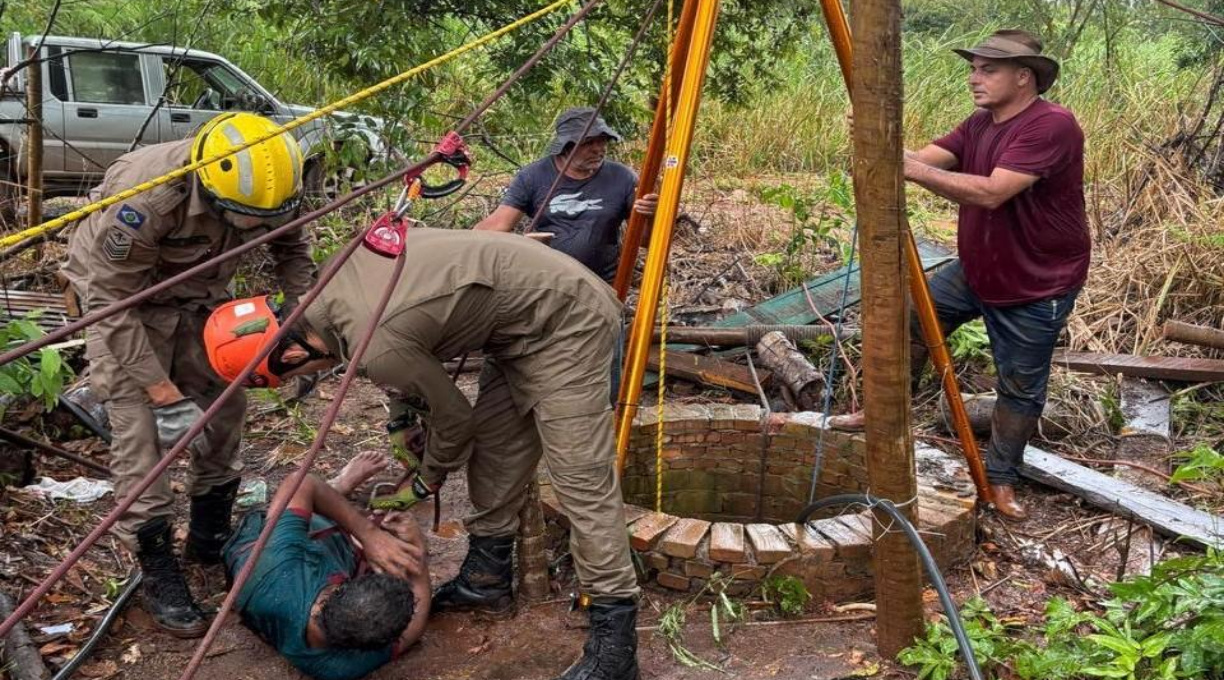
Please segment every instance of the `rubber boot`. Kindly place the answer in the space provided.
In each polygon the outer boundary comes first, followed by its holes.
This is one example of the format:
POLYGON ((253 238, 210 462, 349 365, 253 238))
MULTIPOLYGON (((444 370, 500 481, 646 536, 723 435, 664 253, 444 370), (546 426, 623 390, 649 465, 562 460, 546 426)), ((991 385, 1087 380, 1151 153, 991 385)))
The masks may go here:
POLYGON ((144 608, 159 628, 177 638, 196 638, 204 635, 208 627, 208 621, 195 602, 173 550, 170 525, 165 518, 157 518, 146 523, 137 530, 138 558, 143 573, 142 594, 144 608))
POLYGON ((1024 448, 1037 429, 1041 415, 1036 416, 1020 413, 1007 406, 1003 401, 997 401, 992 417, 992 430, 990 442, 986 452, 986 465, 995 498, 995 508, 1003 517, 1019 520, 1028 517, 1024 507, 1015 500, 1013 481, 1017 474, 1016 470, 1022 462, 1024 448), (1003 471, 1004 475, 998 475, 998 471, 1003 471))
POLYGON ((431 612, 456 611, 479 611, 491 614, 507 614, 512 607, 513 563, 514 536, 496 537, 469 536, 469 548, 458 576, 442 585, 434 592, 431 607, 431 612))
POLYGON ((241 480, 236 479, 224 484, 212 487, 207 493, 191 497, 189 531, 183 555, 185 561, 195 562, 206 565, 220 564, 222 560, 222 548, 232 533, 231 516, 241 480))
POLYGON ((591 626, 587 641, 583 649, 583 656, 557 680, 638 680, 639 672, 636 656, 637 648, 636 624, 637 614, 637 603, 630 598, 604 603, 592 603, 589 610, 591 626))

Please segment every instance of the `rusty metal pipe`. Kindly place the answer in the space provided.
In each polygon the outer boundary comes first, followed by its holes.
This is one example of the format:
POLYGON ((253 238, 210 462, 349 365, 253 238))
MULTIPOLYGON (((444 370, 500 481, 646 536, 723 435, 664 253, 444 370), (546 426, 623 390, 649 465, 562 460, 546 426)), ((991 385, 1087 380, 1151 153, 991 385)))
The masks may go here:
POLYGON ((114 525, 118 520, 182 453, 194 438, 199 435, 231 396, 243 387, 243 383, 263 359, 268 356, 283 337, 287 336, 291 328, 301 317, 306 309, 338 271, 340 267, 360 245, 369 226, 346 245, 320 275, 319 281, 312 287, 274 335, 271 341, 252 358, 232 383, 228 385, 197 421, 132 490, 28 596, 0 626, 0 638, 6 635, 13 626, 33 609, 39 599, 49 591, 102 535, 114 525))
MULTIPOLYGON (((660 91, 645 157, 640 172, 635 198, 639 199, 655 191, 655 186, 662 164, 668 128, 671 122, 669 108, 674 111, 683 81, 683 66, 688 57, 697 10, 697 1, 690 1, 683 4, 675 36, 673 40, 668 70, 660 91)), ((621 247, 620 259, 613 286, 622 302, 627 298, 635 265, 650 218, 633 210, 630 215, 621 247)))
POLYGON ((338 415, 344 399, 358 373, 361 360, 369 346, 398 283, 406 261, 405 251, 401 251, 395 261, 392 275, 360 339, 348 360, 348 367, 343 375, 332 402, 322 419, 314 441, 297 469, 287 481, 290 491, 286 493, 279 492, 268 512, 267 518, 249 557, 235 578, 225 599, 180 679, 190 680, 198 670, 243 587, 251 576, 278 520, 285 510, 293 494, 297 492, 326 441, 327 436, 338 415))
MULTIPOLYGON (((0 625, 0 638, 4 637, 68 571, 84 554, 135 502, 186 448, 188 443, 199 434, 224 403, 280 340, 363 240, 368 230, 368 226, 346 245, 320 275, 319 280, 288 317, 269 345, 260 351, 184 436, 138 484, 64 560, 0 625)), ((152 295, 250 250, 332 211, 353 200, 389 184, 409 173, 427 167, 441 158, 436 152, 432 152, 422 160, 348 194, 321 208, 271 231, 267 234, 151 287, 132 297, 114 304, 37 340, 0 355, 1 365, 48 345, 117 312, 138 304, 152 295)), ((500 87, 453 129, 461 134, 481 114, 489 108, 526 69, 521 67, 500 87)), ((578 21, 571 17, 545 45, 554 46, 578 21)), ((534 65, 547 50, 541 49, 524 63, 534 65)), ((601 0, 591 0, 578 14, 584 16, 601 0)))
POLYGON ((104 477, 111 477, 111 472, 107 467, 78 455, 43 442, 32 439, 6 428, 0 427, 0 438, 8 441, 16 445, 35 449, 44 453, 67 460, 91 470, 104 477))
MULTIPOLYGON (((354 200, 391 184, 412 172, 416 172, 442 160, 436 152, 430 152, 421 161, 407 166, 351 192, 320 208, 276 228, 261 236, 152 286, 127 299, 116 302, 35 340, 0 354, 0 366, 8 363, 78 332, 111 315, 138 305, 153 296, 214 268, 223 262, 236 258, 338 209, 354 200)), ((454 127, 454 131, 461 134, 499 98, 579 21, 602 0, 590 0, 568 21, 534 54, 495 91, 454 127)))

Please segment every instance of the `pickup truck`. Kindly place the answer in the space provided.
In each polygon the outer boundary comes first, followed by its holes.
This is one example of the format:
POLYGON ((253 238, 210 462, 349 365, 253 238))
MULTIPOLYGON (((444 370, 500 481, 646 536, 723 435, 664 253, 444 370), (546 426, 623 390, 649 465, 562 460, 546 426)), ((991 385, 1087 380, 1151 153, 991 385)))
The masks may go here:
MULTIPOLYGON (((14 32, 8 39, 7 56, 10 70, 28 56, 30 50, 39 45, 39 62, 27 68, 41 68, 44 195, 82 195, 99 182, 107 166, 127 151, 139 134, 138 146, 185 138, 221 111, 239 110, 255 112, 283 123, 313 111, 310 107, 282 103, 253 78, 221 56, 203 51, 165 45, 142 44, 73 37, 45 36, 22 36, 14 32)), ((352 170, 328 171, 324 162, 326 151, 351 138, 364 143, 368 162, 385 158, 389 150, 382 137, 383 121, 370 116, 337 113, 293 130, 307 158, 305 179, 308 192, 332 196, 339 178, 352 170)), ((26 68, 9 72, 8 86, 0 94, 0 207, 15 196, 15 185, 24 183, 27 167, 26 87, 28 80, 26 68)))

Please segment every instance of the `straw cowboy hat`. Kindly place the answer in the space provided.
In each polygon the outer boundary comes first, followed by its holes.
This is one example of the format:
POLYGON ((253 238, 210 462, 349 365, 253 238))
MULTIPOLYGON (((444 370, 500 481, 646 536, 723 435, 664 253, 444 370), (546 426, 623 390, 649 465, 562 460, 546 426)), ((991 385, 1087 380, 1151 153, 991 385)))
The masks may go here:
POLYGON ((999 30, 992 34, 976 46, 968 49, 953 49, 957 54, 970 61, 976 56, 991 59, 1011 60, 1031 69, 1036 77, 1038 94, 1046 92, 1056 80, 1059 72, 1059 63, 1048 56, 1041 54, 1044 44, 1035 36, 1023 30, 999 30))

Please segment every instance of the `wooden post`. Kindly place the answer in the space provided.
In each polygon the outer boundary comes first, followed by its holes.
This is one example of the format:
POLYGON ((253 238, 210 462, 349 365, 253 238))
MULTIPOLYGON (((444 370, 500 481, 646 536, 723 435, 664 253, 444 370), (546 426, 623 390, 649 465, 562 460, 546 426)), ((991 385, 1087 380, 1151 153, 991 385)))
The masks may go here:
MULTIPOLYGON (((28 114, 32 120, 28 125, 28 168, 27 172, 28 192, 28 226, 32 227, 42 222, 42 185, 43 148, 42 111, 43 97, 42 74, 42 64, 36 60, 37 56, 32 46, 29 51, 29 58, 35 61, 26 70, 26 95, 28 114)), ((41 246, 39 246, 36 257, 41 258, 41 246)))
POLYGON ((550 587, 546 549, 545 525, 541 504, 538 482, 533 481, 528 485, 527 498, 519 514, 520 522, 518 561, 520 580, 518 593, 525 603, 537 603, 546 599, 550 592, 550 587))
MULTIPOLYGON (((911 429, 909 331, 904 184, 902 174, 902 98, 900 24, 900 0, 858 0, 853 11, 853 39, 854 181, 862 258, 863 357, 868 475, 872 492, 901 506, 908 518, 916 523, 917 489, 911 429)), ((888 516, 878 511, 875 525, 874 566, 877 609, 877 645, 880 655, 890 659, 922 633, 921 571, 917 554, 901 531, 882 532, 890 524, 888 516)))

